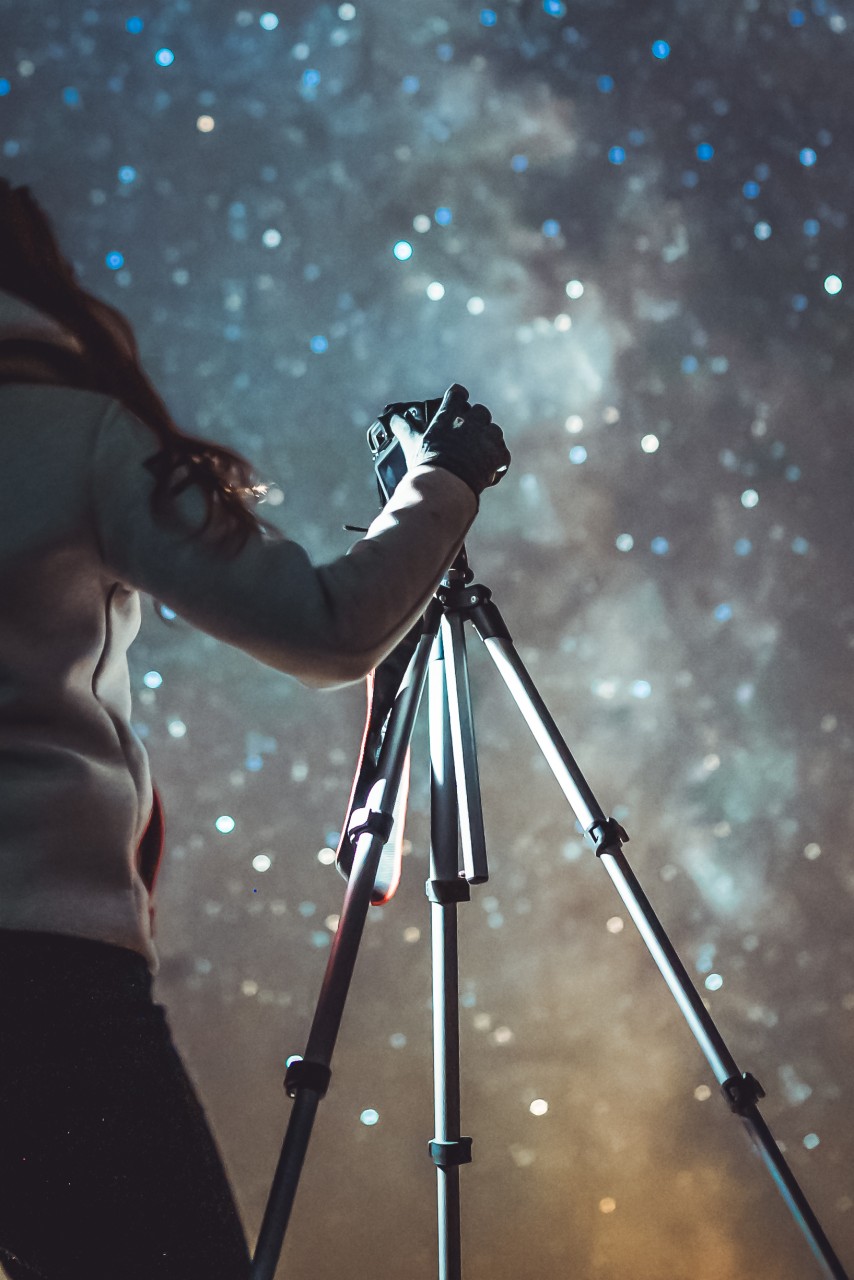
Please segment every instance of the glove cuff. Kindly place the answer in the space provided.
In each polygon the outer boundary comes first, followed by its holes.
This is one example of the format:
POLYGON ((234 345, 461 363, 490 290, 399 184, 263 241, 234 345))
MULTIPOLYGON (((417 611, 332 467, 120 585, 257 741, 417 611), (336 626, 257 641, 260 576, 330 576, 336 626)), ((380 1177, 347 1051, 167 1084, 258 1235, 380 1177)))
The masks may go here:
POLYGON ((446 470, 460 479, 471 489, 475 497, 478 509, 480 505, 480 495, 483 489, 482 476, 482 468, 468 464, 466 459, 448 452, 444 449, 435 449, 428 444, 421 447, 413 465, 428 465, 446 470))

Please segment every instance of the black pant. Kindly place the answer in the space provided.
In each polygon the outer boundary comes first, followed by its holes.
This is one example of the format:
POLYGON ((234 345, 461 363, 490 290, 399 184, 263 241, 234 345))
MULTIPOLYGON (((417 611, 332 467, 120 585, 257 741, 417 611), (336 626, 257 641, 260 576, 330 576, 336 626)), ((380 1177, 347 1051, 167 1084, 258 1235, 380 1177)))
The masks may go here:
POLYGON ((249 1280, 250 1266, 248 1249, 224 1168, 204 1113, 173 1042, 163 1006, 153 1003, 151 976, 144 956, 125 948, 64 935, 0 930, 0 1260, 11 1280, 249 1280))

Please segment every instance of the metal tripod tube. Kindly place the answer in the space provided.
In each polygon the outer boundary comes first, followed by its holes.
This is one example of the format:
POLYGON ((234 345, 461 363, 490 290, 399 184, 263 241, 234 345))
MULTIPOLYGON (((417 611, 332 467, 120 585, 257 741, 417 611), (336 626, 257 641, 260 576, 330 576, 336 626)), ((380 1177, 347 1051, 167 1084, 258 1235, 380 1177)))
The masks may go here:
POLYGON ((438 901, 441 897, 458 896, 462 883, 459 876, 459 810, 455 787, 455 777, 443 642, 437 637, 429 672, 429 730, 431 773, 431 869, 427 892, 431 899, 432 981, 435 1149, 431 1143, 437 1173, 438 1280, 462 1280, 461 1219, 459 1163, 446 1164, 436 1161, 437 1153, 453 1150, 459 1142, 461 1121, 460 1076, 457 901, 438 901), (445 892, 453 887, 457 894, 445 892))
POLYGON ((456 786, 459 799, 459 810, 463 817, 461 826, 462 852, 466 878, 472 885, 488 881, 488 869, 474 728, 465 644, 464 621, 458 614, 451 613, 442 618, 441 633, 444 656, 444 675, 450 720, 449 732, 453 746, 456 786))
MULTIPOLYGON (((751 1077, 743 1076, 622 852, 618 838, 599 847, 597 852, 720 1084, 737 1088, 742 1080, 755 1084, 751 1077)), ((593 795, 529 675, 509 639, 497 609, 490 605, 499 635, 481 632, 487 649, 541 749, 553 773, 587 835, 609 823, 593 795)), ((849 1280, 845 1271, 755 1103, 755 1097, 763 1095, 760 1089, 752 1101, 731 1108, 739 1115, 819 1263, 830 1280, 849 1280)))
MULTIPOLYGON (((457 914, 455 906, 431 903, 431 916, 433 959, 434 1091, 435 1137, 437 1142, 448 1144, 459 1138, 460 1126, 459 1062, 457 914)), ((462 1280, 460 1172, 458 1164, 437 1167, 438 1280, 462 1280)))
POLYGON ((370 793, 365 828, 357 839, 353 866, 308 1039, 305 1057, 288 1071, 294 1072, 295 1088, 287 1088, 295 1100, 264 1216, 251 1269, 252 1280, 274 1280, 319 1102, 325 1094, 331 1072, 330 1064, 353 974, 381 854, 391 828, 392 814, 426 676, 430 655, 441 618, 441 607, 434 602, 425 614, 424 631, 400 689, 383 742, 377 769, 377 779, 370 793))

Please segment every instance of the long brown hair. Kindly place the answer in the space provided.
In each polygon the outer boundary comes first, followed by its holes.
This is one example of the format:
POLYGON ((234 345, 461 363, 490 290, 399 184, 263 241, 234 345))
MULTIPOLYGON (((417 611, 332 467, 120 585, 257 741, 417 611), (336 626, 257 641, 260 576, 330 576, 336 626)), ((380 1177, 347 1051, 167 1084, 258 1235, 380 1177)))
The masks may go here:
POLYGON ((225 516, 224 531, 227 542, 237 537, 236 554, 252 536, 279 535, 255 514, 247 503, 263 494, 263 487, 253 483, 252 465, 240 455, 223 446, 186 434, 177 425, 143 369, 133 330, 123 314, 82 287, 70 262, 64 257, 49 220, 27 187, 14 188, 0 177, 0 288, 52 317, 77 339, 82 349, 77 355, 56 348, 62 381, 110 394, 153 430, 162 447, 145 465, 157 479, 151 498, 154 514, 159 514, 172 496, 196 484, 206 499, 206 520, 198 534, 207 530, 215 516, 225 516))

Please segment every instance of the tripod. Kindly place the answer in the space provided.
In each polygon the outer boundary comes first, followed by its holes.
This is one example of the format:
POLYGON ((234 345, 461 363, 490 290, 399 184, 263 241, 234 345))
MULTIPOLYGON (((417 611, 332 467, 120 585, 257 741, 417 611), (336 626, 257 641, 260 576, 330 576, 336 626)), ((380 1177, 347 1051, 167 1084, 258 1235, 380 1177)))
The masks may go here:
POLYGON ((353 866, 304 1057, 290 1059, 284 1085, 294 1103, 252 1263, 252 1280, 273 1280, 317 1110, 331 1079, 330 1064, 383 851, 391 833, 396 799, 422 693, 429 673, 429 721, 431 772, 431 867, 427 890, 432 916, 435 1113, 436 1135, 428 1146, 437 1171, 439 1280, 462 1280, 459 1169, 471 1160, 472 1139, 461 1135, 457 945, 457 906, 470 898, 470 885, 485 882, 488 873, 465 642, 465 622, 472 622, 538 744, 566 798, 604 866, 704 1054, 731 1111, 741 1119, 826 1277, 847 1280, 847 1275, 759 1111, 763 1090, 752 1074, 741 1072, 621 851, 627 833, 602 811, 516 652, 506 626, 486 587, 475 584, 463 549, 425 613, 421 636, 395 699, 366 806, 353 813, 348 829, 354 852, 353 866))

